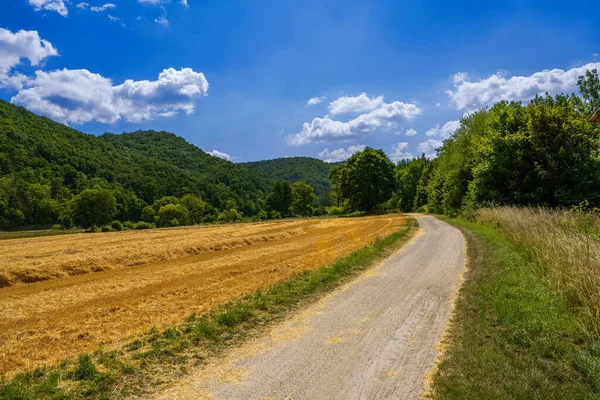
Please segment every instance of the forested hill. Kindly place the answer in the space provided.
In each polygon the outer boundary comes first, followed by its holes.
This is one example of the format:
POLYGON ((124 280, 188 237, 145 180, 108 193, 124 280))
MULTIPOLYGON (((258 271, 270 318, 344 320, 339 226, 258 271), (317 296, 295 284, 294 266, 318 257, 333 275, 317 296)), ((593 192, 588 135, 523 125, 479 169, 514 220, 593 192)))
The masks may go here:
POLYGON ((330 191, 330 181, 328 177, 329 172, 334 164, 327 163, 318 159, 307 157, 292 157, 288 158, 283 158, 243 163, 239 164, 251 169, 263 173, 277 181, 282 180, 287 180, 291 182, 302 181, 309 184, 314 187, 317 195, 322 196, 330 191))
POLYGON ((167 132, 138 132, 120 135, 106 134, 99 137, 83 133, 0 100, 0 225, 5 227, 56 223, 66 204, 76 195, 85 189, 98 188, 111 190, 118 201, 119 219, 137 219, 144 205, 167 195, 182 196, 189 193, 198 195, 219 210, 232 199, 240 210, 255 210, 255 203, 262 200, 274 182, 266 176, 236 164, 210 156, 181 138, 167 132))

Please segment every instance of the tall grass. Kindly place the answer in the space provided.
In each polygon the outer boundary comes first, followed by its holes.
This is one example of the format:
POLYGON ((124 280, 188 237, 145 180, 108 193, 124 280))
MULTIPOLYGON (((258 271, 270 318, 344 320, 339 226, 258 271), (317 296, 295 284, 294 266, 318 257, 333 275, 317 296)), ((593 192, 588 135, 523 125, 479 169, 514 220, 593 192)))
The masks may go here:
POLYGON ((512 239, 533 249, 545 272, 554 286, 567 297, 570 305, 578 310, 586 328, 596 337, 600 337, 600 215, 595 211, 586 211, 585 207, 581 206, 568 211, 539 208, 507 207, 489 208, 478 210, 477 217, 478 222, 494 224, 512 239))

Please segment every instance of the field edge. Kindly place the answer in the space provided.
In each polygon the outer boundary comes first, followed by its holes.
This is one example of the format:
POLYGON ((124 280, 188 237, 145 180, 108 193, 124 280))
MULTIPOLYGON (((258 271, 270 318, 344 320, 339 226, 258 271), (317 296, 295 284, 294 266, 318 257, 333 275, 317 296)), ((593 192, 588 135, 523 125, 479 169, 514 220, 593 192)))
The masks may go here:
POLYGON ((64 361, 58 366, 43 368, 19 375, 10 381, 3 379, 0 383, 0 398, 23 399, 122 398, 141 395, 153 392, 169 383, 186 375, 189 368, 202 364, 207 357, 217 355, 224 350, 260 333, 302 306, 317 300, 325 294, 346 282, 397 250, 411 238, 418 225, 415 219, 407 217, 407 224, 399 231, 376 241, 369 245, 316 270, 300 273, 263 291, 257 291, 241 299, 233 300, 202 316, 190 315, 184 323, 159 331, 154 329, 116 351, 105 351, 101 349, 91 354, 81 354, 77 361, 64 361))
POLYGON ((582 330, 575 312, 569 308, 564 297, 552 289, 539 263, 532 255, 531 249, 511 241, 495 227, 453 218, 438 217, 460 229, 467 242, 467 268, 447 333, 441 344, 445 351, 433 376, 426 398, 441 399, 515 398, 596 398, 600 392, 600 344, 582 330))

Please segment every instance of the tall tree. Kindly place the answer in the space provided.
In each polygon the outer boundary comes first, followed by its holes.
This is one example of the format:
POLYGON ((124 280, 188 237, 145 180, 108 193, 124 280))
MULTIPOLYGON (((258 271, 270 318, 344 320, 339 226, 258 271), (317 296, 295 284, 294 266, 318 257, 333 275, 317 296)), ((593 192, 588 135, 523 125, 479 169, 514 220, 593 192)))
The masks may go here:
POLYGON ((308 216, 313 214, 315 204, 317 200, 317 196, 314 192, 314 188, 310 185, 301 181, 294 182, 292 196, 293 198, 291 207, 296 215, 304 216, 308 216))
POLYGON ((72 207, 73 215, 73 220, 77 225, 89 230, 110 223, 117 210, 117 205, 115 197, 109 190, 101 189, 86 189, 73 199, 72 207))
POLYGON ((275 211, 284 217, 290 215, 290 208, 292 204, 293 196, 293 189, 291 184, 288 180, 283 180, 275 184, 266 199, 267 206, 270 212, 275 211))
POLYGON ((361 152, 355 153, 341 168, 340 188, 342 197, 348 200, 350 206, 353 210, 364 211, 372 211, 379 205, 390 199, 393 193, 395 185, 394 178, 394 166, 382 150, 377 150, 367 147, 361 152))

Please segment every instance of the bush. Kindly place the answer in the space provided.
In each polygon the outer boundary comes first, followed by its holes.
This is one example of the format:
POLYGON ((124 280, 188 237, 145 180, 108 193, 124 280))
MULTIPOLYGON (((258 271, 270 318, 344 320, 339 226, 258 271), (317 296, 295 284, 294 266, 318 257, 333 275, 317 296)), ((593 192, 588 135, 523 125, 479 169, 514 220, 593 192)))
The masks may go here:
POLYGON ((138 223, 134 225, 134 229, 137 230, 142 230, 155 228, 155 225, 150 223, 144 222, 138 222, 138 223))
POLYGON ((160 208, 158 215, 157 225, 161 227, 175 226, 184 225, 188 225, 190 220, 188 210, 183 206, 179 204, 169 204, 160 208))
POLYGON ((281 213, 277 211, 273 210, 272 212, 271 210, 270 217, 272 219, 280 219, 281 217, 281 213))
POLYGON ((242 216, 237 210, 233 209, 228 210, 230 211, 225 211, 220 214, 217 218, 217 223, 232 222, 238 221, 242 219, 242 216))
POLYGON ((334 206, 329 209, 328 214, 334 216, 338 216, 343 214, 343 208, 334 206))
POLYGON ((110 226, 103 226, 101 229, 102 232, 112 232, 115 230, 110 226))
POLYGON ((112 229, 116 230, 114 231, 119 231, 123 230, 123 226, 121 222, 117 220, 115 222, 114 220, 111 224, 112 229))
POLYGON ((142 211, 141 220, 148 223, 152 223, 156 222, 156 218, 157 214, 156 210, 151 206, 145 206, 142 211))
POLYGON ((123 229, 135 229, 135 224, 131 221, 125 221, 123 224, 123 229))
POLYGON ((322 216, 327 215, 327 211, 325 207, 321 206, 320 206, 313 211, 313 215, 316 216, 322 216))
POLYGON ((52 224, 51 230, 59 230, 63 229, 62 225, 58 224, 54 224, 53 226, 52 224))

